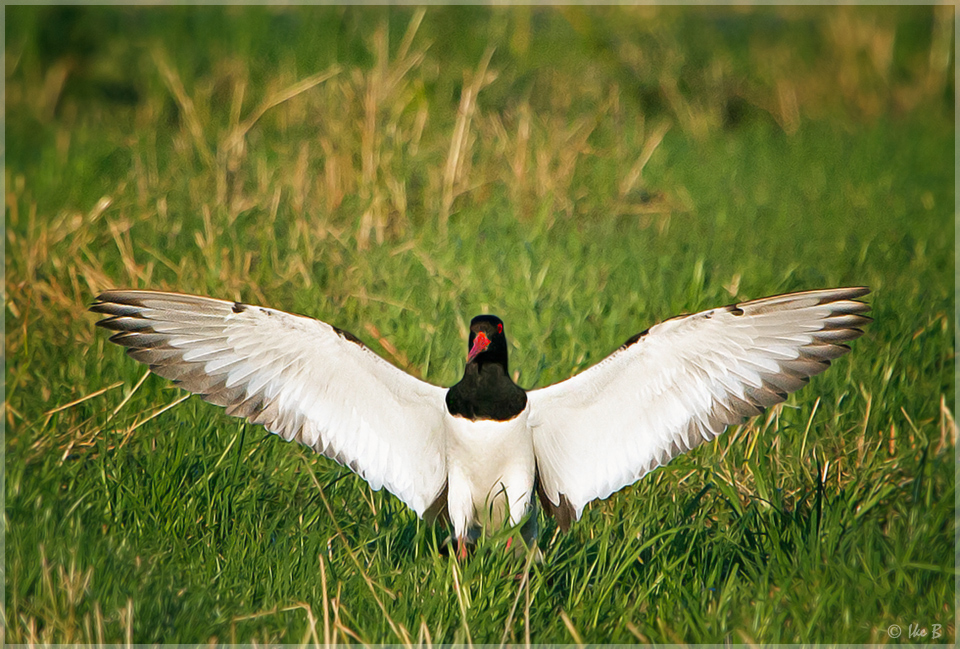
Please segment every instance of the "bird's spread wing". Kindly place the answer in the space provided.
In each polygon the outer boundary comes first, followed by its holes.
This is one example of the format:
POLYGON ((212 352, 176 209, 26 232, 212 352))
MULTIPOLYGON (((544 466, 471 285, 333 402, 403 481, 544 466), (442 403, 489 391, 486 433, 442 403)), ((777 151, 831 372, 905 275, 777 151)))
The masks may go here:
POLYGON ((146 291, 120 290, 101 293, 90 310, 110 316, 96 323, 116 333, 109 340, 127 347, 129 355, 209 402, 225 407, 228 413, 262 425, 287 440, 296 440, 352 469, 377 489, 385 487, 422 516, 445 484, 445 455, 443 429, 444 390, 407 375, 372 352, 353 336, 320 321, 267 308, 186 295, 146 291))
POLYGON ((557 514, 562 523, 579 517, 586 503, 612 494, 675 456, 719 435, 725 428, 784 400, 787 394, 804 386, 810 377, 825 370, 833 360, 850 350, 843 343, 857 338, 870 318, 861 315, 870 308, 856 299, 870 292, 865 287, 804 292, 761 299, 668 320, 633 338, 602 362, 569 380, 529 393, 530 421, 538 467, 540 496, 547 510, 557 514))

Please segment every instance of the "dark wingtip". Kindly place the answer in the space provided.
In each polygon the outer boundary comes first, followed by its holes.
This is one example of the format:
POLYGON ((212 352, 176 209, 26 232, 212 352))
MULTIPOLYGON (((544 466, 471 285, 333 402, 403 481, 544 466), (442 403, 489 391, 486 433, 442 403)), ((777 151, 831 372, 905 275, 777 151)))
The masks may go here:
POLYGON ((125 310, 122 307, 130 307, 143 308, 144 304, 133 296, 134 289, 110 289, 99 294, 95 297, 93 302, 88 306, 88 310, 97 313, 108 313, 116 316, 120 311, 129 311, 129 309, 125 310))
POLYGON ((821 304, 843 300, 853 300, 865 296, 871 292, 870 288, 863 286, 858 286, 854 287, 848 287, 835 289, 834 294, 820 302, 821 304))
POLYGON ((541 483, 538 466, 535 470, 535 489, 540 503, 544 511, 547 515, 555 518, 561 530, 565 533, 569 530, 576 517, 575 509, 565 495, 561 493, 559 495, 560 504, 554 504, 547 495, 541 483))
POLYGON ((95 302, 88 305, 88 310, 95 313, 104 314, 108 314, 111 312, 110 307, 108 302, 95 302))
POLYGON ((337 335, 344 339, 361 347, 365 347, 366 346, 362 340, 352 333, 348 331, 335 326, 331 325, 337 335))
POLYGON ((553 509, 553 514, 557 521, 560 528, 563 532, 568 532, 575 517, 575 512, 574 508, 565 495, 560 493, 560 504, 553 509))
POLYGON ((442 489, 425 511, 422 517, 425 520, 432 523, 449 524, 449 517, 447 509, 449 484, 446 481, 442 489))
POLYGON ((100 293, 100 294, 96 296, 92 302, 88 304, 88 310, 92 312, 99 313, 103 313, 104 304, 108 301, 104 299, 104 293, 100 293))
POLYGON ((636 343, 643 338, 649 333, 649 328, 639 333, 636 334, 627 339, 620 347, 621 350, 629 347, 636 343))

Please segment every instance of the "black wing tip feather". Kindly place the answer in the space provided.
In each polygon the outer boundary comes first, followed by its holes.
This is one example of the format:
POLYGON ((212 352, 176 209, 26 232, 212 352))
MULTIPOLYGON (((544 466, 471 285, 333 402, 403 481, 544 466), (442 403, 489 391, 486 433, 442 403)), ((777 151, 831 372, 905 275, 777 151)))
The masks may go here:
POLYGON ((119 345, 130 346, 124 339, 129 334, 145 334, 149 335, 156 333, 151 326, 143 324, 149 319, 142 313, 146 306, 138 294, 143 291, 125 290, 111 290, 100 293, 88 307, 89 311, 107 316, 97 321, 95 326, 116 332, 109 340, 119 345))
POLYGON ((109 289, 98 294, 89 308, 91 311, 104 312, 99 309, 108 309, 123 305, 127 306, 144 307, 143 302, 138 298, 144 291, 136 289, 109 289))
MULTIPOLYGON (((850 301, 849 305, 827 320, 826 329, 842 329, 857 333, 847 340, 852 340, 861 336, 864 332, 859 328, 873 322, 873 318, 862 314, 871 310, 870 304, 857 301, 857 299, 871 293, 871 288, 863 286, 829 289, 818 289, 788 293, 783 293, 747 301, 726 305, 710 311, 725 311, 734 316, 742 316, 745 312, 742 307, 749 306, 771 300, 793 297, 800 298, 806 295, 823 294, 817 305, 830 304, 843 301, 850 301)), ((625 350, 649 335, 650 327, 630 337, 619 347, 620 351, 625 350)), ((666 322, 690 316, 689 314, 682 314, 662 321, 666 322)), ((706 317, 710 317, 710 312, 706 312, 706 317)))
POLYGON ((643 338, 649 334, 649 328, 648 328, 634 335, 629 338, 621 345, 619 349, 622 350, 626 349, 639 341, 643 338))
POLYGON ((818 296, 816 307, 841 302, 850 302, 838 313, 849 314, 860 314, 870 310, 869 304, 857 300, 871 293, 871 289, 864 286, 855 287, 845 287, 796 291, 776 294, 744 301, 722 307, 735 315, 742 315, 744 307, 759 307, 767 302, 776 303, 788 299, 800 299, 818 296))
POLYGON ((98 301, 91 304, 87 309, 94 313, 106 315, 111 317, 105 318, 95 323, 99 326, 108 326, 104 324, 115 320, 121 317, 142 317, 141 312, 143 305, 138 303, 117 301, 113 300, 100 300, 98 296, 98 301))
MULTIPOLYGON (((751 300, 755 302, 782 297, 798 297, 809 296, 820 294, 820 299, 817 304, 820 305, 843 301, 854 301, 871 293, 871 288, 864 286, 853 286, 851 287, 843 287, 820 289, 814 289, 787 293, 751 300)), ((864 303, 860 303, 864 306, 870 307, 864 303)))
POLYGON ((832 302, 840 300, 854 300, 870 293, 871 289, 865 286, 856 286, 854 287, 845 287, 834 289, 826 289, 831 292, 839 295, 825 300, 827 302, 832 302))
POLYGON ((561 531, 567 532, 576 518, 576 510, 565 494, 559 492, 559 504, 554 504, 549 497, 543 487, 538 465, 535 469, 535 490, 539 501, 546 515, 554 517, 556 519, 561 531))
POLYGON ((349 331, 345 330, 333 325, 330 325, 338 336, 345 340, 355 344, 361 347, 366 347, 365 343, 358 337, 349 331))
MULTIPOLYGON (((826 294, 815 304, 819 306, 837 303, 838 309, 823 320, 823 328, 812 333, 814 341, 799 348, 800 356, 796 359, 782 362, 779 374, 764 378, 758 388, 744 387, 744 398, 724 405, 730 416, 721 416, 727 426, 734 424, 733 419, 748 419, 787 399, 788 395, 808 384, 811 378, 827 370, 834 360, 850 352, 848 343, 864 335, 862 327, 874 320, 862 314, 870 309, 869 305, 854 300, 871 292, 865 286, 779 295, 742 304, 738 306, 763 306, 763 302, 794 297, 801 299, 806 295, 821 293, 826 294)), ((736 304, 732 308, 742 312, 736 304)))
POLYGON ((426 522, 434 523, 449 524, 449 516, 447 508, 448 500, 449 482, 445 481, 442 489, 423 513, 422 517, 426 522))

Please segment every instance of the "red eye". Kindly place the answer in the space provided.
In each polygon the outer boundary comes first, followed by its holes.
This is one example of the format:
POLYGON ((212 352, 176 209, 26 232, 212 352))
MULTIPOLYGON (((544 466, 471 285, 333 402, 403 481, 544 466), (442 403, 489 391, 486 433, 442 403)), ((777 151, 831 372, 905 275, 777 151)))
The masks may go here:
POLYGON ((498 333, 502 333, 503 331, 503 325, 498 323, 497 328, 498 333))

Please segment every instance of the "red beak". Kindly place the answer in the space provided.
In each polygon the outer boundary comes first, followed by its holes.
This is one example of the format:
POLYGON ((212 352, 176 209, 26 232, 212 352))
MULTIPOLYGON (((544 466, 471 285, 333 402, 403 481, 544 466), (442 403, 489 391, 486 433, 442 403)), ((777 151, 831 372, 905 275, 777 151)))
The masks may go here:
POLYGON ((482 332, 479 332, 476 336, 473 344, 468 354, 467 361, 468 362, 472 361, 476 356, 487 349, 491 343, 490 339, 482 332))

